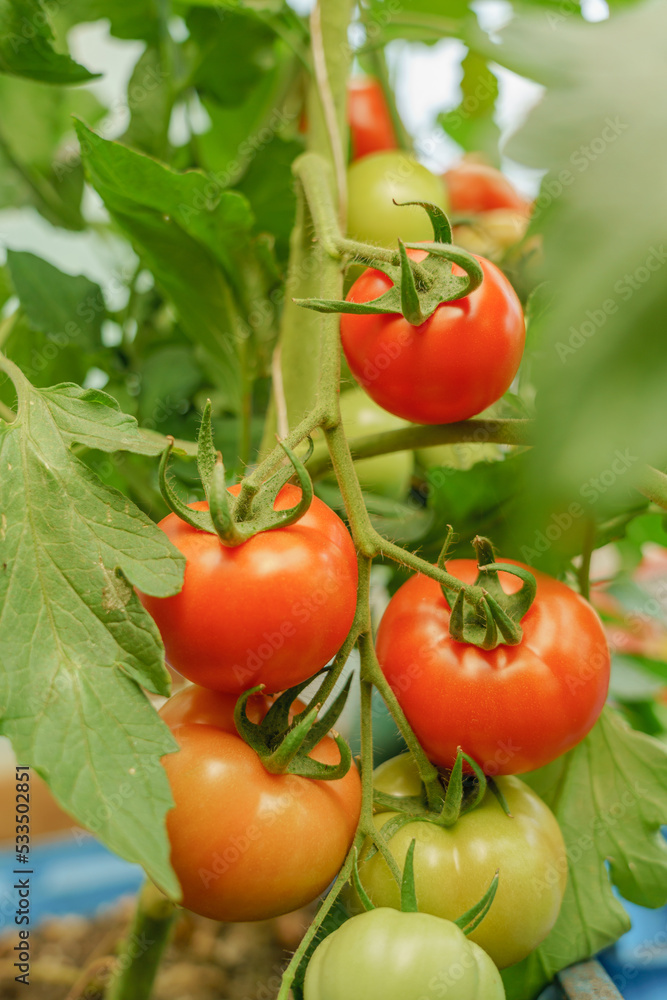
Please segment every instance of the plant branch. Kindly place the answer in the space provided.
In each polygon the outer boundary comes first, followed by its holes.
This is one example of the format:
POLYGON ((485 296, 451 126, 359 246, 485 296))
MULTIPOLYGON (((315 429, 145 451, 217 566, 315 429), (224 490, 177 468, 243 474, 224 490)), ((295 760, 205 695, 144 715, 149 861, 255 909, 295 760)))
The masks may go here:
MULTIPOLYGON (((437 425, 412 425, 392 431, 367 435, 350 441, 349 446, 354 460, 388 453, 429 447, 437 445, 466 442, 473 443, 494 443, 510 445, 531 445, 532 421, 527 419, 492 420, 488 419, 473 419, 456 423, 437 425)), ((331 460, 324 454, 311 459, 307 466, 309 472, 315 480, 328 473, 331 468, 331 460)))
POLYGON ((280 989, 276 1000, 287 1000, 290 996, 290 990, 298 968, 309 948, 318 930, 350 877, 355 858, 364 839, 364 832, 358 831, 341 869, 332 887, 320 906, 315 917, 306 932, 283 974, 280 989))
POLYGON ((146 881, 138 897, 134 919, 121 948, 117 972, 109 984, 106 1000, 149 1000, 161 957, 166 946, 177 911, 175 905, 162 894, 150 881, 146 881))
MULTIPOLYGON (((398 248, 394 250, 353 240, 342 235, 338 214, 333 201, 329 177, 331 170, 325 159, 317 153, 306 152, 294 161, 293 170, 302 187, 318 240, 324 252, 338 262, 351 257, 365 259, 369 264, 375 261, 381 261, 399 266, 402 260, 398 248)), ((410 265, 416 280, 427 286, 431 283, 431 277, 416 261, 410 261, 410 265)))
POLYGON ((590 600, 590 573, 592 554, 594 549, 596 536, 596 526, 594 518, 587 518, 586 522, 581 559, 581 563, 577 570, 577 575, 580 593, 586 600, 590 600))
POLYGON ((428 807, 438 812, 442 805, 444 798, 438 770, 428 759, 410 726, 398 702, 379 665, 372 637, 369 630, 359 640, 359 648, 361 660, 361 675, 363 680, 373 684, 379 691, 413 757, 426 791, 428 807))
POLYGON ((654 503, 663 509, 667 510, 667 475, 663 472, 651 466, 646 466, 642 471, 639 480, 636 484, 636 487, 641 494, 654 503))
POLYGON ((341 132, 339 127, 334 99, 329 81, 327 62, 323 41, 321 15, 321 6, 318 1, 313 8, 310 20, 313 63, 322 110, 330 145, 338 195, 338 220, 341 228, 345 227, 347 222, 347 180, 346 165, 341 132))

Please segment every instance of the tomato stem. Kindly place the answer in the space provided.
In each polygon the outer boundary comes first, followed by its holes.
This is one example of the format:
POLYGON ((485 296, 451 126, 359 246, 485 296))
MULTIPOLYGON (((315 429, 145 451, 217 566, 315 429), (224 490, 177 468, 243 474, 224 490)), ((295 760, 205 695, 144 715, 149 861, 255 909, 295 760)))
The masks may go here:
POLYGON ((414 759, 425 788, 429 809, 439 812, 445 799, 438 770, 428 759, 412 730, 395 695, 385 677, 379 665, 370 629, 360 637, 358 642, 361 661, 362 679, 373 684, 379 691, 414 759))
POLYGON ((596 539, 596 525, 593 517, 586 519, 582 552, 581 559, 581 563, 577 570, 577 576, 579 587, 579 592, 586 600, 590 600, 590 577, 591 561, 596 539))
MULTIPOLYGON (((532 443, 533 420, 520 418, 504 419, 474 419, 450 424, 434 425, 412 425, 395 430, 367 435, 349 440, 349 447, 354 460, 407 450, 420 449, 442 444, 461 443, 493 443, 525 446, 532 443)), ((306 464, 311 476, 315 481, 331 471, 331 458, 322 453, 306 464)), ((665 485, 667 504, 667 481, 665 485)))
POLYGON ((355 859, 364 839, 364 832, 358 830, 353 843, 331 889, 323 901, 283 974, 280 989, 276 1000, 289 1000, 290 990, 297 971, 316 934, 350 877, 355 859))
POLYGON ((177 911, 175 904, 168 900, 148 879, 139 893, 134 918, 121 948, 117 972, 110 982, 105 1000, 149 1000, 162 954, 166 946, 177 911), (143 942, 141 949, 137 947, 137 942, 143 942))
MULTIPOLYGON (((396 265, 400 265, 401 257, 398 248, 390 249, 349 239, 342 234, 335 205, 332 198, 330 177, 331 169, 323 157, 313 152, 306 152, 294 161, 293 171, 299 182, 306 200, 319 243, 331 259, 339 263, 348 258, 355 258, 367 262, 370 266, 375 261, 396 265)), ((432 283, 432 277, 418 262, 410 261, 410 267, 417 281, 428 288, 432 283)))

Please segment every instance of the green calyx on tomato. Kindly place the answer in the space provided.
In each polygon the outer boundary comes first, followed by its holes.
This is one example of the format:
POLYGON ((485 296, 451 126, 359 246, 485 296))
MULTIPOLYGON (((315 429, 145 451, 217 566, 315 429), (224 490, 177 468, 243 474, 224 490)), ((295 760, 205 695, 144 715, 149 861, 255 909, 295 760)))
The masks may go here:
MULTIPOLYGON (((377 653, 380 666, 427 757, 438 766, 452 768, 459 747, 472 757, 487 775, 518 774, 545 766, 578 744, 591 731, 605 703, 610 677, 610 653, 601 622, 589 603, 564 583, 512 560, 511 566, 531 572, 537 584, 535 599, 521 621, 523 640, 518 644, 486 649, 459 642, 449 632, 452 613, 439 583, 420 574, 411 577, 393 596, 381 620, 377 636, 377 653)), ((447 572, 463 584, 472 584, 480 571, 475 560, 448 560, 447 572)), ((515 593, 522 586, 519 578, 496 565, 504 590, 515 593)))
MULTIPOLYGON (((307 708, 295 715, 293 709, 295 699, 313 679, 309 678, 277 697, 262 720, 257 722, 249 718, 247 707, 250 700, 264 689, 262 685, 249 689, 239 698, 234 711, 234 719, 237 731, 247 744, 256 751, 266 771, 275 774, 288 773, 323 780, 337 780, 346 774, 351 764, 351 751, 345 740, 337 733, 332 734, 340 752, 340 760, 337 764, 323 763, 310 756, 311 751, 333 728, 345 706, 352 679, 351 675, 346 684, 321 719, 317 718, 320 700, 316 692, 307 708)), ((328 673, 328 667, 319 673, 328 673)))
MULTIPOLYGON (((451 610, 449 625, 449 635, 458 642, 467 642, 485 650, 491 650, 500 645, 516 646, 522 641, 523 635, 520 622, 533 603, 537 588, 535 577, 527 568, 508 563, 500 563, 496 561, 491 543, 488 539, 478 536, 472 541, 477 553, 478 575, 472 587, 452 586, 446 583, 442 584, 442 592, 451 610), (507 572, 520 579, 522 587, 516 592, 508 593, 504 590, 498 577, 498 571, 507 572)), ((439 563, 444 568, 446 559, 449 537, 443 547, 439 563)))
MULTIPOLYGON (((410 201, 401 203, 399 207, 420 207, 427 213, 433 227, 434 241, 414 243, 399 240, 400 264, 396 265, 383 261, 372 261, 374 268, 384 273, 392 282, 389 288, 371 301, 359 301, 349 295, 346 300, 304 299, 295 301, 302 306, 326 313, 332 312, 359 315, 387 315, 402 314, 411 326, 421 326, 442 303, 460 299, 472 293, 484 280, 484 271, 476 257, 463 249, 453 246, 451 226, 444 212, 436 204, 410 201), (426 256, 420 260, 418 273, 414 266, 416 251, 426 256), (463 270, 463 275, 453 273, 452 264, 463 270)), ((368 263, 369 257, 365 252, 360 258, 368 263)))
MULTIPOLYGON (((488 786, 498 795, 498 790, 492 782, 488 781, 482 770, 473 759, 459 748, 451 771, 441 775, 443 794, 437 803, 428 803, 425 789, 421 787, 419 796, 408 796, 401 794, 398 798, 374 788, 374 806, 382 810, 390 810, 402 814, 395 817, 388 832, 390 836, 408 822, 412 822, 417 818, 445 827, 451 827, 466 813, 477 807, 484 797, 488 786), (467 769, 464 774, 464 763, 467 769)), ((500 795, 501 804, 506 807, 500 795)))
MULTIPOLYGON (((498 401, 509 388, 519 368, 525 343, 525 322, 522 307, 514 288, 502 271, 489 261, 476 257, 484 276, 482 284, 463 298, 441 302, 425 322, 416 327, 401 315, 399 304, 393 315, 341 315, 340 330, 343 349, 352 374, 376 403, 395 415, 419 424, 442 424, 466 420, 480 413, 498 401)), ((374 305, 392 286, 390 277, 379 269, 368 268, 348 291, 348 302, 374 305)), ((429 244, 420 250, 409 249, 406 254, 415 262, 424 263, 429 247, 438 244, 429 244)), ((452 267, 454 276, 462 276, 462 270, 455 262, 452 267)))
MULTIPOLYGON (((268 693, 280 692, 314 675, 338 653, 353 623, 357 600, 358 567, 354 543, 342 520, 316 496, 305 513, 296 523, 256 534, 241 545, 231 547, 223 544, 216 534, 197 529, 172 512, 158 525, 186 559, 184 586, 178 594, 164 598, 138 593, 141 601, 156 623, 164 644, 167 663, 190 680, 212 690, 238 694, 262 683, 268 693)), ((288 482, 274 500, 276 511, 288 510, 299 502, 301 490, 288 482)), ((195 502, 191 510, 206 510, 206 501, 195 502)), ((240 484, 229 488, 230 496, 240 496, 240 484)))
MULTIPOLYGON (((523 959, 548 935, 558 916, 567 880, 567 858, 565 844, 557 821, 544 802, 517 777, 507 776, 496 779, 497 787, 510 810, 509 816, 490 787, 478 805, 460 817, 453 827, 445 827, 416 816, 392 831, 397 816, 406 815, 379 807, 373 823, 381 830, 399 867, 404 867, 410 843, 415 840, 414 877, 420 911, 451 921, 480 902, 498 871, 497 889, 493 903, 481 922, 470 933, 470 940, 481 946, 501 969, 523 959)), ((400 890, 382 855, 368 843, 362 849, 358 873, 363 888, 374 906, 400 908, 400 890)), ((421 786, 418 770, 409 754, 402 754, 377 768, 373 777, 376 790, 395 799, 419 797, 421 786)), ((350 891, 351 902, 358 908, 359 904, 350 891)))
MULTIPOLYGON (((197 466, 207 501, 207 509, 196 509, 184 503, 174 491, 168 479, 168 465, 174 441, 171 437, 161 460, 159 474, 161 492, 168 507, 184 521, 196 529, 218 535, 222 543, 231 547, 241 545, 260 531, 268 531, 294 524, 306 513, 313 499, 312 483, 304 465, 284 442, 279 442, 290 462, 290 466, 270 478, 257 489, 247 481, 241 484, 239 496, 231 495, 226 485, 222 454, 215 449, 211 419, 211 403, 209 399, 204 409, 198 439, 197 466), (274 504, 277 495, 285 483, 296 473, 301 490, 300 498, 293 508, 276 511, 274 504)), ((312 455, 312 441, 304 460, 312 455)))
POLYGON ((418 910, 414 873, 414 857, 416 842, 413 838, 406 853, 400 890, 400 914, 387 907, 374 907, 361 882, 356 857, 353 869, 355 890, 366 912, 353 917, 323 940, 314 952, 306 972, 303 1000, 344 1000, 358 996, 375 1000, 398 997, 402 1000, 419 1000, 434 990, 434 982, 457 1000, 505 1000, 504 988, 497 967, 480 946, 466 939, 488 915, 497 891, 498 877, 496 873, 482 899, 454 922, 418 910), (355 954, 361 947, 365 948, 363 969, 350 970, 350 959, 356 966, 355 954), (396 949, 401 953, 396 961, 396 949))
MULTIPOLYGON (((493 903, 497 890, 499 878, 499 874, 497 870, 488 888, 481 899, 463 914, 452 922, 467 936, 471 934, 485 918, 493 903)), ((414 873, 414 854, 417 840, 413 839, 410 844, 405 858, 400 888, 400 908, 403 913, 419 913, 416 891, 414 873)), ((364 908, 367 912, 376 908, 366 892, 360 879, 357 853, 356 848, 352 872, 354 889, 364 908)), ((392 835, 386 827, 383 831, 388 837, 392 835)), ((373 851, 367 857, 372 856, 373 851)))
MULTIPOLYGON (((235 696, 190 685, 168 700, 159 713, 172 732, 180 750, 162 757, 175 805, 167 814, 167 830, 171 847, 171 862, 182 889, 184 907, 214 920, 235 921, 263 920, 298 909, 314 900, 332 882, 343 863, 353 841, 361 809, 361 781, 355 766, 337 780, 322 781, 289 773, 273 774, 266 770, 256 752, 241 739, 234 723, 235 696)), ((310 751, 312 758, 324 764, 336 764, 340 747, 326 734, 310 751)), ((256 693, 247 700, 247 715, 259 724, 271 708, 271 700, 256 693)), ((297 701, 292 710, 298 715, 305 707, 297 701)))

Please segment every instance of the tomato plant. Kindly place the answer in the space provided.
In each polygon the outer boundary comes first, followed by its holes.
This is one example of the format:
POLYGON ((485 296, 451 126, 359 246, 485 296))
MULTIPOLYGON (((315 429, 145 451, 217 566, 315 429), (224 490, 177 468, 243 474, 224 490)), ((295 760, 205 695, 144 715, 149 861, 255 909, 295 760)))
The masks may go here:
MULTIPOLYGON (((338 781, 319 781, 289 773, 273 774, 266 771, 255 751, 242 740, 233 724, 234 697, 192 686, 172 697, 160 711, 180 746, 178 751, 163 758, 175 804, 167 818, 172 863, 183 891, 183 906, 213 919, 231 921, 260 920, 291 911, 312 901, 334 878, 354 837, 361 803, 360 779, 354 766, 338 781)), ((339 752, 333 740, 326 736, 311 752, 314 758, 328 764, 338 761, 339 752)), ((265 699, 255 698, 249 707, 249 717, 259 722, 270 706, 265 699)))
POLYGON ((392 203, 423 201, 433 203, 444 209, 447 205, 445 189, 441 178, 433 174, 413 157, 398 151, 377 152, 352 163, 348 170, 348 204, 347 225, 348 233, 353 239, 388 247, 395 247, 398 238, 408 242, 430 240, 432 233, 428 218, 420 208, 415 206, 401 207, 392 203))
MULTIPOLYGON (((413 327, 402 315, 341 315, 341 339, 350 369, 372 399, 388 411, 416 423, 447 423, 471 417, 497 401, 509 387, 521 361, 525 338, 525 326, 521 305, 510 283, 496 266, 482 258, 478 259, 484 273, 482 285, 463 298, 441 304, 421 326, 413 327)), ((386 292, 393 284, 387 275, 369 268, 353 285, 347 297, 349 302, 369 302, 386 292)), ((422 251, 409 250, 408 255, 419 262, 427 255, 422 251)), ((454 264, 454 274, 464 273, 454 264)))
POLYGON ((398 145, 394 127, 384 94, 380 82, 373 77, 353 77, 348 86, 348 121, 350 130, 351 157, 356 160, 372 153, 396 149, 398 145))
MULTIPOLYGON (((268 691, 281 691, 316 673, 338 650, 351 626, 356 602, 356 559, 353 544, 343 522, 316 497, 305 516, 294 525, 258 534, 237 547, 224 546, 216 535, 194 529, 173 513, 160 522, 161 529, 186 558, 185 583, 178 595, 158 599, 142 593, 141 600, 160 628, 169 663, 187 678, 214 690, 238 692, 262 682, 268 691)), ((300 495, 298 488, 287 484, 280 493, 274 507, 278 510, 292 507, 300 495)), ((207 502, 198 502, 193 509, 207 509, 207 502)), ((229 492, 238 494, 239 487, 232 487, 229 492)))
MULTIPOLYGON (((638 906, 667 906, 667 790, 663 581, 633 575, 654 548, 667 550, 665 289, 662 204, 667 110, 645 94, 664 90, 667 7, 653 3, 607 4, 599 24, 573 4, 571 16, 530 17, 521 10, 498 30, 471 0, 447 6, 342 0, 104 4, 105 21, 87 20, 101 4, 5 0, 0 6, 0 544, 0 734, 11 741, 21 775, 39 774, 73 821, 148 875, 104 1000, 148 1000, 182 891, 202 913, 249 918, 283 911, 330 889, 285 969, 275 1000, 301 1000, 308 959, 340 910, 358 858, 379 896, 400 881, 408 834, 415 833, 419 889, 431 910, 475 879, 500 849, 501 889, 476 928, 502 964, 507 1000, 535 1000, 560 972, 611 947, 629 925, 622 899, 638 906), (420 781, 398 802, 370 781, 385 721, 410 754, 420 781), (525 199, 494 167, 506 158, 525 181, 525 199), (197 684, 156 711, 180 671, 197 684), (615 655, 610 679, 608 652, 589 602, 601 610, 615 655), (453 139, 465 160, 443 178, 453 139), (515 814, 508 818, 493 794, 503 790, 515 814), (348 768, 358 751, 363 782, 348 768), (514 562, 495 563, 493 545, 514 562)), ((369 961, 370 938, 354 953, 366 991, 397 989, 381 977, 404 945, 421 972, 431 968, 431 949, 414 952, 412 912, 371 918, 395 923, 386 970, 369 961)))
MULTIPOLYGON (((460 817, 454 826, 448 828, 421 821, 407 823, 389 839, 389 849, 402 866, 411 840, 415 839, 415 887, 420 910, 452 921, 481 898, 497 869, 499 873, 497 892, 488 913, 470 936, 501 969, 522 960, 547 936, 558 916, 567 879, 567 859, 564 841, 556 819, 540 798, 518 778, 507 776, 496 780, 512 815, 508 816, 490 788, 479 806, 460 817)), ((389 760, 376 769, 373 783, 378 790, 400 797, 420 794, 419 774, 408 754, 389 760)), ((376 907, 399 907, 398 887, 383 858, 378 853, 360 865, 361 882, 376 907)), ((397 813, 378 811, 374 821, 380 829, 397 813)))
POLYGON ((505 994, 498 971, 483 950, 467 939, 455 924, 424 913, 402 913, 386 908, 378 908, 354 917, 331 934, 319 945, 308 967, 305 983, 305 1000, 347 1000, 351 997, 362 996, 371 1000, 411 1000, 437 992, 445 994, 453 1000, 504 1000, 505 994))
MULTIPOLYGON (((489 774, 516 774, 542 767, 583 740, 602 710, 609 687, 610 654, 602 626, 592 606, 565 584, 535 570, 537 596, 522 621, 523 638, 518 645, 485 650, 454 641, 449 634, 450 609, 438 583, 419 574, 406 582, 392 599, 381 621, 377 642, 378 657, 387 678, 430 758, 444 767, 452 766, 459 745, 489 774)), ((451 560, 448 570, 461 581, 473 582, 477 569, 475 560, 451 560)), ((501 585, 509 593, 519 590, 518 578, 500 572, 501 585)))
POLYGON ((497 209, 509 209, 527 215, 531 209, 529 203, 500 171, 489 165, 469 160, 464 160, 448 170, 444 175, 452 211, 460 214, 471 213, 482 213, 497 209))

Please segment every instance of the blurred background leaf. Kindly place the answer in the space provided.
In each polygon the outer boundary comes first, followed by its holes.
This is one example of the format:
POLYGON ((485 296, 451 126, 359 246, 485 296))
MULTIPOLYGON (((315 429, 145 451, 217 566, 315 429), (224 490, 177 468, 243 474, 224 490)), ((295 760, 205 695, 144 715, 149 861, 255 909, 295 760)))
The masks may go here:
POLYGON ((485 43, 487 56, 549 87, 545 95, 508 147, 508 154, 525 164, 547 170, 536 205, 533 229, 544 234, 544 267, 553 295, 552 307, 538 320, 541 356, 535 367, 538 425, 530 487, 533 500, 529 517, 542 522, 547 511, 583 498, 599 520, 629 501, 631 483, 645 461, 661 466, 667 461, 667 444, 665 440, 667 357, 664 347, 664 320, 667 304, 665 233, 667 229, 667 176, 662 168, 667 122, 665 103, 651 98, 667 85, 667 70, 662 43, 667 27, 667 8, 651 1, 633 7, 596 26, 569 16, 552 26, 544 15, 525 9, 502 34, 502 44, 485 43))
POLYGON ((92 73, 65 54, 56 51, 54 47, 54 36, 45 5, 39 0, 0 0, 0 72, 48 83, 78 84, 92 79, 97 75, 92 73))

